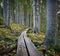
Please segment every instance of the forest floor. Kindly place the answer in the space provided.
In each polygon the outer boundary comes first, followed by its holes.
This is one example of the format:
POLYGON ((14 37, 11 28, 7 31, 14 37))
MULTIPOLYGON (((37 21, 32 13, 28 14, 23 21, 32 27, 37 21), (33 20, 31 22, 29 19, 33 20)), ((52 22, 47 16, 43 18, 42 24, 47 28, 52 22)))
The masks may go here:
POLYGON ((0 56, 10 56, 8 55, 13 56, 17 55, 16 54, 17 42, 18 38, 23 30, 26 28, 27 28, 27 26, 23 26, 15 24, 16 23, 11 23, 11 29, 7 28, 4 27, 4 25, 0 25, 0 56))
MULTIPOLYGON (((43 32, 38 33, 34 33, 30 28, 27 32, 27 35, 35 45, 37 47, 41 46, 42 42, 44 41, 45 35, 43 32)), ((39 50, 39 49, 38 48, 38 50, 39 50)))
MULTIPOLYGON (((7 28, 4 27, 4 25, 0 25, 0 56, 8 56, 8 55, 12 56, 16 56, 17 43, 18 41, 17 42, 19 35, 20 37, 21 32, 25 29, 29 27, 27 26, 22 25, 24 26, 20 25, 18 25, 14 23, 11 23, 11 29, 7 28)), ((43 32, 37 34, 33 33, 33 31, 32 30, 28 30, 27 33, 27 35, 35 45, 37 47, 39 47, 43 41, 43 40, 45 36, 43 32)), ((39 48, 36 49, 41 50, 39 48)))
MULTIPOLYGON (((11 29, 7 28, 5 28, 2 22, 4 20, 0 20, 0 56, 16 56, 16 52, 17 46, 18 38, 23 30, 27 28, 29 27, 27 26, 21 25, 13 23, 11 23, 11 29)), ((45 37, 45 33, 43 32, 38 33, 34 33, 33 30, 29 29, 27 32, 27 35, 31 40, 37 48, 37 50, 42 51, 43 48, 41 47, 42 43, 43 42, 45 37)), ((47 49, 47 53, 46 51, 47 55, 48 56, 54 55, 52 56, 56 55, 54 56, 60 55, 60 42, 58 43, 57 44, 57 45, 53 47, 50 47, 48 51, 47 49), (55 55, 55 53, 56 52, 59 54, 55 55), (49 54, 48 55, 48 53, 49 53, 49 54)), ((44 27, 43 26, 43 28, 44 28, 44 27)))
MULTIPOLYGON (((28 28, 28 26, 23 26, 25 25, 21 26, 23 25, 18 25, 14 23, 11 23, 11 29, 7 28, 4 28, 4 25, 0 25, 0 56, 16 56, 16 52, 17 50, 16 51, 17 47, 18 37, 19 37, 21 33, 24 29, 28 28)), ((42 32, 38 33, 34 33, 33 30, 29 29, 27 32, 27 35, 31 40, 37 48, 37 50, 41 52, 42 51, 43 52, 43 48, 41 47, 42 43, 43 42, 45 37, 45 33, 42 32)), ((60 50, 60 46, 58 45, 57 44, 54 48, 56 49, 51 48, 48 50, 47 51, 45 55, 51 56, 52 54, 53 56, 56 55, 54 56, 60 55, 60 51, 59 53, 60 50), (55 50, 59 51, 57 53, 59 54, 55 54, 55 50)), ((41 54, 43 55, 43 53, 41 54)))
POLYGON ((40 50, 40 52, 43 56, 47 55, 45 56, 60 56, 60 42, 57 42, 56 45, 50 45, 46 48, 43 48, 42 46, 44 41, 45 35, 45 33, 43 32, 38 33, 34 33, 30 28, 27 32, 27 36, 29 37, 36 47, 39 52, 40 50))

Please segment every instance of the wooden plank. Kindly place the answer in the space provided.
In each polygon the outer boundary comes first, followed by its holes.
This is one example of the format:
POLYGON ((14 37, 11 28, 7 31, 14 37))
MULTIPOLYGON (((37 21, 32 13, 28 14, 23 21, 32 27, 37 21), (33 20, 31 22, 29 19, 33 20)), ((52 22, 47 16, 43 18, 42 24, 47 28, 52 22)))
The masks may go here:
POLYGON ((22 33, 18 40, 18 44, 17 51, 17 56, 28 56, 26 48, 23 37, 23 35, 22 33))
POLYGON ((29 38, 27 37, 25 37, 26 44, 29 54, 29 56, 40 56, 40 55, 36 48, 29 38))
POLYGON ((39 53, 34 45, 28 37, 27 38, 26 32, 25 30, 24 34, 24 38, 27 48, 29 55, 30 56, 40 56, 40 53, 39 53))
POLYGON ((40 56, 40 55, 36 48, 29 38, 28 38, 26 34, 27 30, 27 28, 25 32, 24 30, 18 40, 18 45, 17 52, 17 56, 40 56))

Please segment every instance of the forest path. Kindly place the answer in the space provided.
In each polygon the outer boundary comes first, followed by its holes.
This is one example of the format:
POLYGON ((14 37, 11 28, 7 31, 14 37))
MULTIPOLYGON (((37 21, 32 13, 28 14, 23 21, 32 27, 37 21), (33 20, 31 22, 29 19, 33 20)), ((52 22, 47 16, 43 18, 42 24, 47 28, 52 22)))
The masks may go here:
POLYGON ((21 34, 18 40, 18 44, 17 51, 17 56, 40 56, 40 55, 36 48, 29 38, 30 37, 27 37, 26 31, 27 33, 28 29, 25 29, 21 34))

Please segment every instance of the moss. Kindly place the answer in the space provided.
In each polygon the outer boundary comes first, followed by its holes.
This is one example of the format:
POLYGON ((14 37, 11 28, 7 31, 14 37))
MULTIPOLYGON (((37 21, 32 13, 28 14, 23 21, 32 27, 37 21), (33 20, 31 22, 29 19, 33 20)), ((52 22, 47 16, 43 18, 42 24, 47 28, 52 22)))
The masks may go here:
POLYGON ((4 24, 4 20, 1 16, 0 18, 0 25, 3 25, 4 24))
POLYGON ((42 42, 45 36, 43 32, 41 32, 37 34, 33 33, 33 31, 32 30, 28 30, 27 35, 30 39, 31 38, 32 41, 36 40, 37 41, 41 41, 42 42))
MULTIPOLYGON (((2 52, 4 51, 8 52, 6 53, 8 54, 12 56, 15 56, 16 52, 17 42, 18 38, 20 35, 20 34, 23 30, 24 29, 28 27, 26 26, 27 27, 23 26, 22 26, 18 24, 18 25, 14 23, 11 23, 11 29, 2 27, 2 29, 0 26, 0 51, 1 53, 0 54, 3 53, 2 56, 6 55, 7 56, 7 55, 2 52), (8 53, 9 49, 10 50, 13 49, 13 51, 12 51, 8 53), (13 53, 14 50, 16 51, 14 52, 13 53), (9 53, 10 53, 11 54, 9 54, 9 53), (14 48, 15 48, 15 49, 14 49, 14 48)), ((2 25, 1 24, 1 26, 2 26, 2 25)))
POLYGON ((42 32, 36 34, 34 33, 33 32, 30 28, 27 32, 27 36, 28 36, 37 48, 40 47, 45 37, 44 33, 42 32))

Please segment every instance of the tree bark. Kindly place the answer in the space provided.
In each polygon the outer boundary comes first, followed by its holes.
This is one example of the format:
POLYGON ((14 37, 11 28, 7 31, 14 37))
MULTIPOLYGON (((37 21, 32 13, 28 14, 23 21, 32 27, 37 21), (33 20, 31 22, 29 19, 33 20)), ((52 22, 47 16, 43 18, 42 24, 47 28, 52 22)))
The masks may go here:
POLYGON ((38 32, 40 32, 40 23, 41 25, 40 18, 40 0, 37 0, 37 11, 38 23, 38 27, 37 25, 38 29, 38 32))
POLYGON ((29 26, 32 27, 32 23, 33 19, 32 18, 32 14, 30 14, 30 22, 29 26))
POLYGON ((2 17, 2 12, 1 1, 0 4, 0 17, 2 17))
POLYGON ((20 8, 20 14, 21 24, 24 25, 24 14, 23 9, 23 5, 21 3, 20 8))
POLYGON ((57 17, 58 21, 57 19, 58 23, 58 39, 60 39, 60 9, 59 4, 60 6, 60 1, 58 0, 57 3, 57 17))
POLYGON ((57 17, 58 17, 58 39, 60 39, 60 12, 57 17))
POLYGON ((15 20, 18 25, 18 0, 14 2, 16 2, 16 19, 15 20))
POLYGON ((3 12, 4 22, 4 26, 7 27, 7 0, 3 0, 3 12))
POLYGON ((27 22, 28 19, 27 18, 27 5, 24 5, 24 25, 27 25, 28 20, 27 22))
POLYGON ((40 4, 41 6, 40 7, 41 11, 40 9, 41 14, 40 12, 40 19, 41 17, 40 22, 41 24, 40 31, 45 33, 46 31, 46 6, 47 8, 46 4, 46 0, 41 0, 40 4))
POLYGON ((15 9, 11 8, 11 18, 14 23, 15 21, 15 17, 14 10, 15 9))
POLYGON ((36 16, 36 0, 33 0, 33 6, 32 4, 33 8, 33 30, 36 34, 37 29, 36 24, 36 19, 37 21, 36 16))
POLYGON ((43 46, 46 47, 49 45, 54 45, 56 40, 56 27, 57 29, 56 22, 56 0, 47 0, 47 25, 46 30, 46 34, 43 46))
POLYGON ((7 0, 7 23, 8 21, 7 27, 10 28, 10 0, 7 0))

